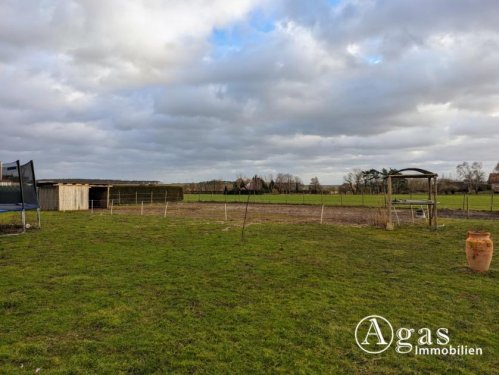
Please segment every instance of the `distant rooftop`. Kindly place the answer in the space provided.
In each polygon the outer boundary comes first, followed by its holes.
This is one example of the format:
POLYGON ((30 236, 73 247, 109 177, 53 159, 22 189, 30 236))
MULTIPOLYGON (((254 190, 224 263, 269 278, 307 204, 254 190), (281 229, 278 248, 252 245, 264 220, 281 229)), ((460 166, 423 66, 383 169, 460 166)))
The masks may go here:
POLYGON ((158 181, 154 181, 128 180, 122 180, 100 179, 81 179, 69 178, 67 179, 43 179, 37 180, 37 184, 60 184, 58 183, 67 184, 78 184, 101 185, 157 185, 161 183, 158 181))
POLYGON ((499 173, 490 173, 489 176, 489 183, 491 184, 495 184, 499 183, 499 173))

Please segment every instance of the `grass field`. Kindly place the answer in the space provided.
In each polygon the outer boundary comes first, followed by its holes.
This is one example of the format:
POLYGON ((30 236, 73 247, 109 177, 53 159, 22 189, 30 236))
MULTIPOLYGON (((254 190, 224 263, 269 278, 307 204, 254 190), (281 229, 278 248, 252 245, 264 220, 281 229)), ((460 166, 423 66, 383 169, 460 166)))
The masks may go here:
MULTIPOLYGON (((384 195, 322 195, 318 194, 314 195, 310 194, 267 194, 263 195, 255 195, 251 196, 251 202, 258 203, 297 204, 322 204, 334 206, 356 206, 379 207, 384 204, 384 195)), ((474 210, 491 211, 499 211, 499 194, 492 198, 490 193, 486 193, 477 195, 473 194, 468 195, 470 210, 474 210)), ((221 202, 225 201, 230 202, 246 202, 247 196, 243 195, 203 194, 185 194, 183 199, 187 202, 221 202)), ((465 196, 459 195, 439 195, 438 200, 439 208, 460 209, 465 208, 465 196)), ((427 199, 427 195, 421 194, 397 194, 393 198, 404 199, 427 199)))
POLYGON ((0 237, 0 372, 5 374, 34 372, 68 374, 231 373, 409 374, 434 373, 459 374, 493 374, 499 367, 499 299, 497 259, 493 260, 491 272, 483 275, 470 273, 465 266, 464 239, 467 229, 478 226, 491 231, 494 239, 499 238, 498 221, 463 221, 441 220, 446 226, 433 233, 421 227, 404 227, 392 232, 372 228, 337 225, 288 225, 278 224, 252 225, 247 228, 247 242, 240 243, 240 229, 204 220, 142 216, 91 215, 87 213, 45 213, 43 230, 33 230, 22 236, 0 237), (395 326, 449 328, 451 344, 483 347, 484 356, 422 356, 396 354, 392 349, 378 355, 365 354, 354 343, 354 329, 360 318, 373 314, 383 315, 395 326))

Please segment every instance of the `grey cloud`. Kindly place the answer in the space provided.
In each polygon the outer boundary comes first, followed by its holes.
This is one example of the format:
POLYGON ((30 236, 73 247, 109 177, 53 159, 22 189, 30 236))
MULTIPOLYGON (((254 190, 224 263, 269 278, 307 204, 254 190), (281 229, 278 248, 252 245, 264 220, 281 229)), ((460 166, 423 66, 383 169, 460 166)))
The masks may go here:
POLYGON ((234 177, 236 173, 267 174, 288 171, 308 179, 317 174, 323 182, 338 182, 349 168, 421 166, 450 174, 461 160, 482 160, 488 168, 497 162, 498 122, 499 52, 499 5, 491 1, 345 1, 333 8, 325 2, 276 1, 271 6, 218 1, 212 6, 219 10, 241 7, 224 16, 199 2, 191 12, 182 1, 169 6, 154 1, 152 13, 142 2, 126 2, 121 9, 117 2, 83 1, 50 1, 42 3, 27 1, 3 2, 0 6, 0 86, 0 128, 3 138, 0 160, 35 159, 41 177, 93 177, 158 179, 168 181, 234 177), (248 44, 245 40, 219 57, 209 39, 212 28, 229 27, 235 22, 247 22, 248 12, 258 6, 269 6, 275 17, 275 28, 248 44), (200 19, 195 9, 206 11, 207 17, 200 19))

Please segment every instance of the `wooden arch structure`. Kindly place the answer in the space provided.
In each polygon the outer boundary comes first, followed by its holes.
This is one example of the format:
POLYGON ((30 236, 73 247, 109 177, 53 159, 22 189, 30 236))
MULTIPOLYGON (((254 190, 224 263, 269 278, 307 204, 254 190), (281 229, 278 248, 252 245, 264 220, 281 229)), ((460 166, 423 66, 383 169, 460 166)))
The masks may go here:
POLYGON ((393 230, 394 228, 392 214, 394 205, 426 205, 428 208, 428 224, 431 229, 437 229, 437 180, 438 176, 437 174, 423 169, 415 168, 405 168, 391 173, 385 178, 386 182, 388 219, 386 227, 387 230, 393 230), (407 178, 412 178, 427 179, 428 187, 428 200, 392 200, 392 187, 393 179, 405 179, 407 178))

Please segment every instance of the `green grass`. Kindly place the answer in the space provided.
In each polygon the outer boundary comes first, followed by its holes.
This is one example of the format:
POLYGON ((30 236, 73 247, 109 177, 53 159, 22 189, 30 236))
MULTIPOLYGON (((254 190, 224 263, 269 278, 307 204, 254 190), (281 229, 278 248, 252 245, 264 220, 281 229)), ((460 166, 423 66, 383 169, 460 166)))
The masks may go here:
POLYGON ((485 275, 472 274, 465 268, 464 239, 467 228, 479 225, 491 231, 493 238, 499 238, 499 224, 494 221, 443 221, 446 226, 434 233, 420 227, 408 227, 389 232, 379 229, 343 226, 256 224, 247 228, 247 242, 240 244, 238 227, 189 219, 142 216, 103 216, 84 213, 45 213, 43 230, 0 239, 0 373, 33 373, 37 367, 44 373, 74 374, 225 373, 413 374, 430 373, 465 374, 493 374, 498 368, 499 298, 497 260, 492 262, 493 270, 485 275), (396 354, 392 349, 379 355, 364 354, 355 344, 353 332, 358 320, 369 314, 381 314, 396 326, 449 328, 452 345, 482 346, 485 354, 481 357, 421 356, 396 354))
MULTIPOLYGON (((291 204, 323 204, 333 206, 358 206, 379 207, 384 204, 384 195, 335 195, 289 194, 266 194, 250 196, 251 202, 260 203, 291 204)), ((184 201, 189 202, 246 202, 248 196, 242 195, 202 194, 184 194, 184 201)), ((499 195, 496 195, 492 201, 490 192, 476 195, 474 194, 469 195, 469 204, 470 210, 475 210, 490 211, 492 202, 492 207, 493 211, 499 211, 499 195)), ((438 198, 439 208, 463 209, 464 195, 440 195, 438 198)), ((404 199, 428 199, 426 194, 396 194, 393 198, 404 199)))

